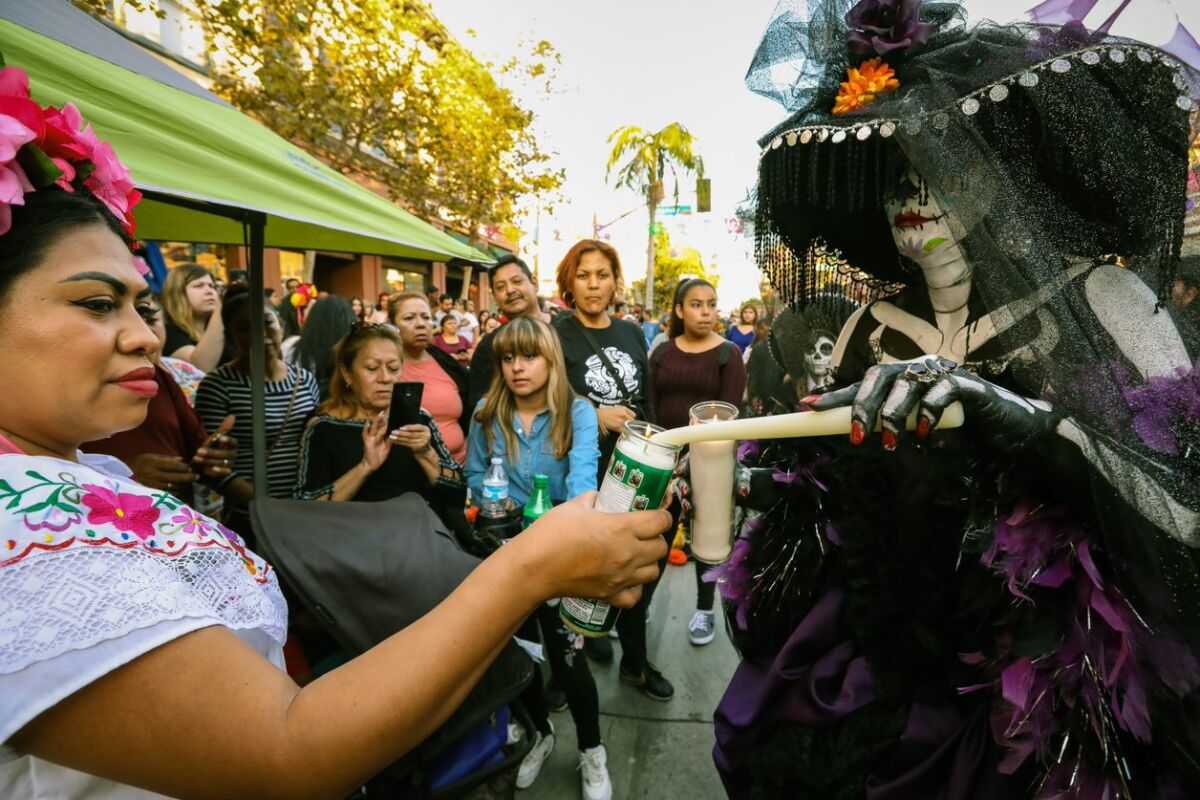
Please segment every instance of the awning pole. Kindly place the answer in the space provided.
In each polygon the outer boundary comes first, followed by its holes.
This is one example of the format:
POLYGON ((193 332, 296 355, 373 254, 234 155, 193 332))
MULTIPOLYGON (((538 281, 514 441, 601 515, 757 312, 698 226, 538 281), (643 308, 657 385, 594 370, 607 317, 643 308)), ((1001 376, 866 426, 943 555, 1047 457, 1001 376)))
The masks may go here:
POLYGON ((266 370, 265 347, 265 315, 264 272, 263 265, 266 216, 260 212, 246 212, 245 223, 249 229, 248 255, 249 261, 250 326, 251 338, 250 364, 252 415, 252 441, 254 461, 254 485, 256 498, 268 497, 265 404, 266 370))

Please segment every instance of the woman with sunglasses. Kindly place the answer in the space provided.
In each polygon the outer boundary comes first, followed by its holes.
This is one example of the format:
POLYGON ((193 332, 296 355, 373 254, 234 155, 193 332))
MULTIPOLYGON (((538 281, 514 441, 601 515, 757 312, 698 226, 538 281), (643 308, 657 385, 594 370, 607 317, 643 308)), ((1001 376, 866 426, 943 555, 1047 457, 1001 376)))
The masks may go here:
POLYGON ((401 339, 391 328, 370 323, 358 323, 334 348, 335 374, 331 382, 329 397, 306 429, 300 446, 300 463, 296 494, 297 499, 341 501, 380 501, 413 491, 421 494, 442 517, 447 511, 462 517, 461 493, 464 487, 461 472, 427 412, 421 411, 422 422, 388 430, 388 418, 394 384, 402 380, 401 339))

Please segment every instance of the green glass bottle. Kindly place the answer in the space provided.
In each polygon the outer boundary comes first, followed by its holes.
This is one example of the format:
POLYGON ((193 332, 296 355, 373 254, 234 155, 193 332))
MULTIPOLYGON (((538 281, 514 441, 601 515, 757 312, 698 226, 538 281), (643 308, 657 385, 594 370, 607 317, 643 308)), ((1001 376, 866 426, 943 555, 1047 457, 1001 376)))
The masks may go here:
POLYGON ((524 507, 522 529, 527 528, 553 507, 548 490, 548 476, 544 474, 536 474, 534 478, 533 490, 528 501, 524 507))

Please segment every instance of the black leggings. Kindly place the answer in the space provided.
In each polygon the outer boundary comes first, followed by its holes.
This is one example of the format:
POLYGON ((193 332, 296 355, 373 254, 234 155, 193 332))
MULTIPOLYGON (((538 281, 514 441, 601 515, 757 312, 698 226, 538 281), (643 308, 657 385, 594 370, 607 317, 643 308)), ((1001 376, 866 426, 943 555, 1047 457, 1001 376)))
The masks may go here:
MULTIPOLYGON (((660 576, 644 586, 641 598, 635 606, 621 611, 615 626, 619 635, 622 653, 621 666, 639 675, 647 664, 646 624, 648 611, 655 591, 667 564, 665 557, 658 562, 660 576)), ((681 508, 678 500, 674 500, 668 508, 672 516, 671 527, 663 534, 669 549, 672 543, 681 515, 681 508)))
MULTIPOLYGON (((559 618, 558 609, 542 604, 536 612, 527 619, 517 633, 520 638, 534 642, 541 641, 553 676, 565 693, 569 709, 576 728, 579 751, 601 745, 597 688, 583 651, 571 648, 568 631, 559 618)), ((539 732, 543 734, 550 734, 549 715, 540 666, 536 665, 534 679, 520 697, 539 732)))
POLYGON ((716 586, 714 582, 703 581, 704 576, 717 565, 703 564, 697 561, 695 565, 695 572, 697 591, 697 610, 710 612, 714 610, 716 586))

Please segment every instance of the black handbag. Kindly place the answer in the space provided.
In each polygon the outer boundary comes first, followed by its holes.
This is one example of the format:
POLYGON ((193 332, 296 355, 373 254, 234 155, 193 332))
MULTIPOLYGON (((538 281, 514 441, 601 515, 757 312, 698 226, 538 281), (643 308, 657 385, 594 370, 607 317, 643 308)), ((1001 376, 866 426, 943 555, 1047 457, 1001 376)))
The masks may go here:
MULTIPOLYGON (((428 613, 460 584, 481 560, 465 552, 457 540, 419 494, 408 493, 384 502, 318 502, 259 498, 250 505, 260 551, 278 571, 282 581, 351 657, 362 653, 428 613)), ((523 691, 536 674, 532 660, 511 640, 451 717, 423 743, 383 772, 372 784, 405 785, 449 745, 486 720, 523 691)), ((507 764, 524 756, 523 751, 505 760, 507 764)))

